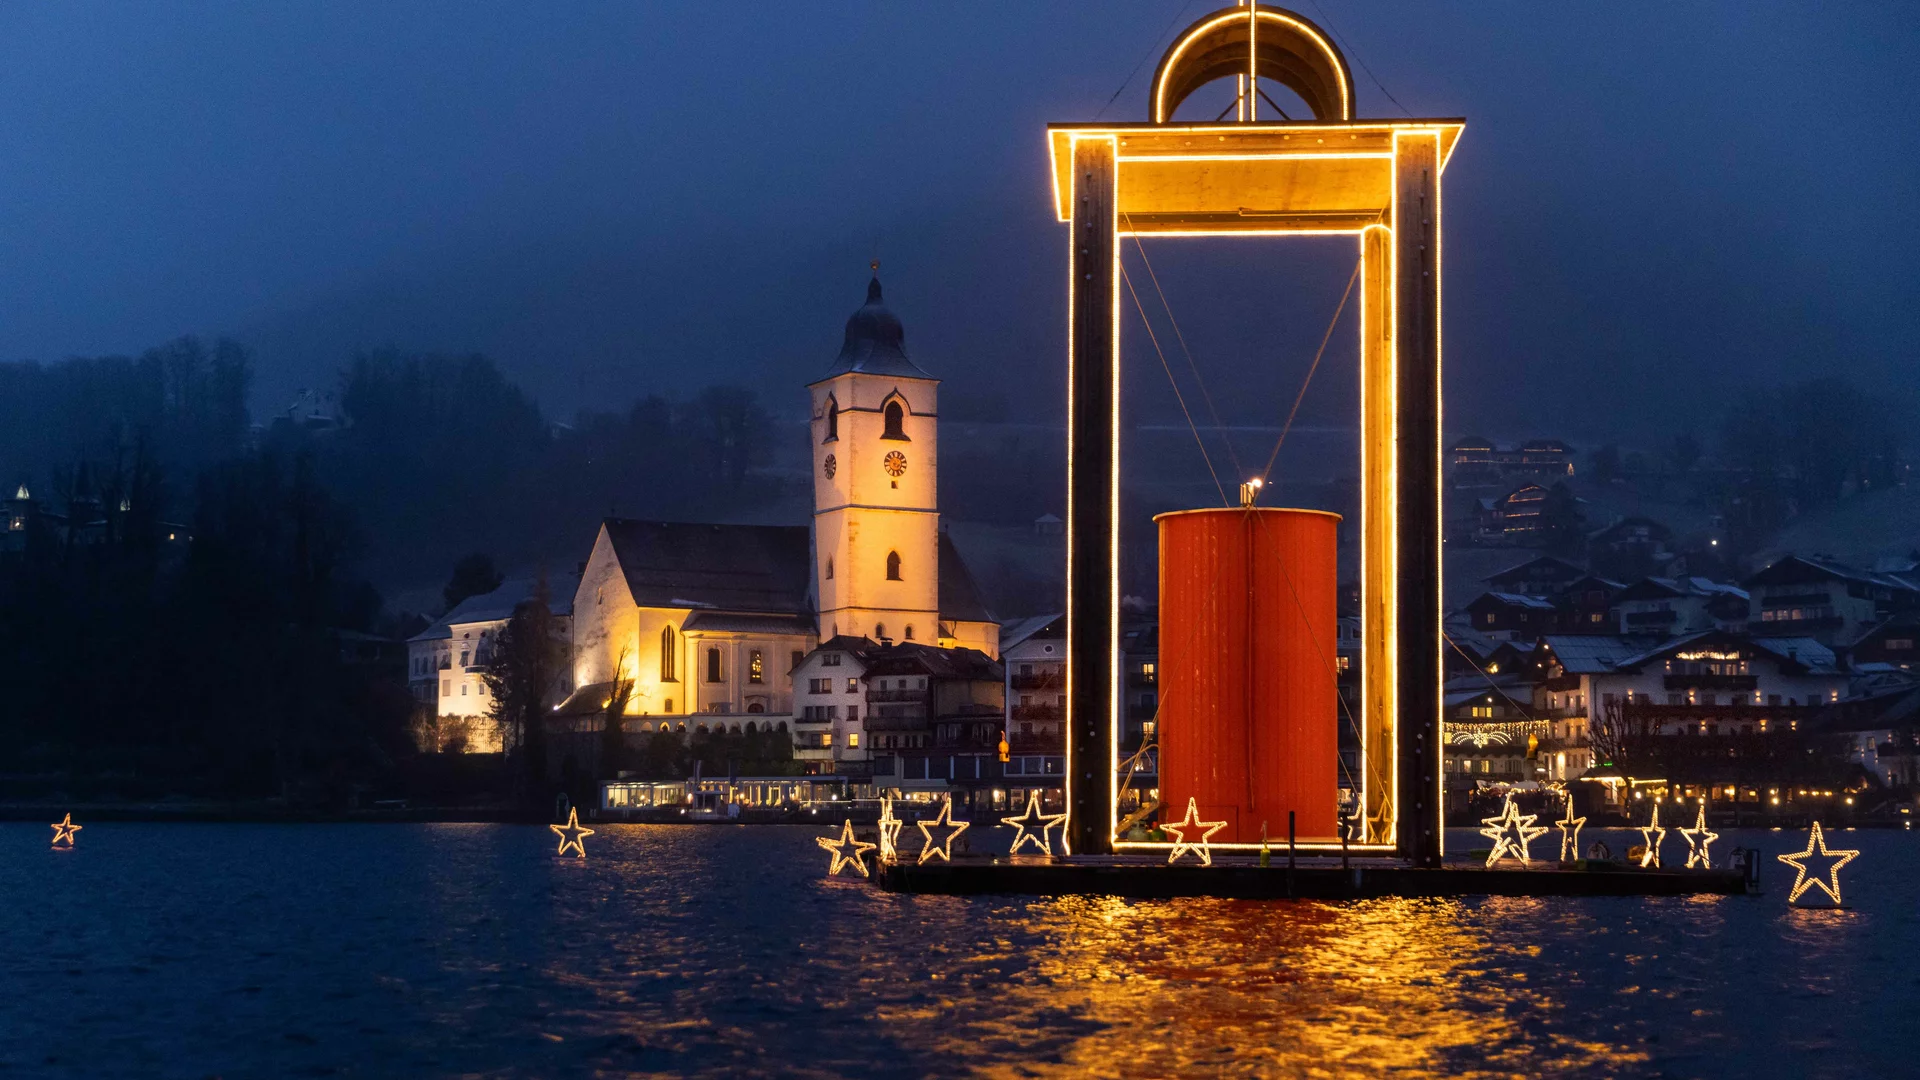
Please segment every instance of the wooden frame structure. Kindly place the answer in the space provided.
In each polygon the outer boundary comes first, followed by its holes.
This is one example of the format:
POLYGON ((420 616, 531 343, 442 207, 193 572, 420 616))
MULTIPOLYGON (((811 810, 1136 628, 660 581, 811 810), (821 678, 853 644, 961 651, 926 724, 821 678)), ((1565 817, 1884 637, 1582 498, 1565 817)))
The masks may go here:
POLYGON ((1070 233, 1065 778, 1070 849, 1077 854, 1108 854, 1130 846, 1116 835, 1116 756, 1123 702, 1119 614, 1120 468, 1119 250, 1122 237, 1354 235, 1360 262, 1362 699, 1360 792, 1366 827, 1354 852, 1396 853, 1420 865, 1438 865, 1441 855, 1442 680, 1440 484, 1442 173, 1465 124, 1459 119, 1356 121, 1347 63, 1329 37, 1300 15, 1268 6, 1241 6, 1204 15, 1181 35, 1163 58, 1152 88, 1155 123, 1049 125, 1054 205, 1070 233), (1187 95, 1208 81, 1238 77, 1243 122, 1188 124, 1167 121, 1187 95), (1313 121, 1258 122, 1259 82, 1264 77, 1291 87, 1317 113, 1313 121))

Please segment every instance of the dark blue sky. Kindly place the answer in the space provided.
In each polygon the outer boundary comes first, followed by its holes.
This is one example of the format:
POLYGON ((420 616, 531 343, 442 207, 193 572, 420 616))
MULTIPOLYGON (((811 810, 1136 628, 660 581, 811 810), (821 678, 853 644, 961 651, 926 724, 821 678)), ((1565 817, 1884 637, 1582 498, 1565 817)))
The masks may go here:
MULTIPOLYGON (((732 378, 782 393, 825 369, 875 253, 918 358, 961 390, 1052 400, 1063 363, 1062 238, 1047 214, 1043 124, 1092 118, 1144 56, 1148 60, 1106 118, 1139 119, 1151 66, 1171 34, 1214 2, 1117 4, 163 4, 65 3, 0 7, 9 60, 0 74, 0 357, 31 358, 132 351, 182 333, 233 334, 258 348, 260 407, 278 407, 299 387, 324 382, 358 346, 490 352, 554 413, 732 378)), ((1466 116, 1469 129, 1449 171, 1449 429, 1575 437, 1706 417, 1729 383, 1842 371, 1910 393, 1920 381, 1914 360, 1920 92, 1911 12, 1890 5, 1454 5, 1303 0, 1413 115, 1466 116)), ((1167 271, 1189 283, 1174 302, 1211 377, 1248 383, 1226 410, 1252 420, 1284 412, 1296 375, 1268 378, 1259 319, 1230 312, 1206 332, 1207 280, 1254 281, 1237 268, 1293 266, 1246 245, 1168 256, 1167 271)), ((1340 284, 1291 291, 1278 279, 1239 305, 1271 304, 1312 348, 1340 284)), ((1402 115, 1355 62, 1362 115, 1402 115)), ((1343 280, 1350 256, 1332 250, 1318 268, 1343 280)))

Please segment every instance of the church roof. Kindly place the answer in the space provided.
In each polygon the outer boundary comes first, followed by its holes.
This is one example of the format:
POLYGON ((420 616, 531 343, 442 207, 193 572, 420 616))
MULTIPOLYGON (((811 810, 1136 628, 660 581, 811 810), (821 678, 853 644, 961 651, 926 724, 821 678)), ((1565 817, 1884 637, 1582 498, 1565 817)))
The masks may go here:
POLYGON ((939 533, 938 554, 938 568, 939 578, 938 601, 939 616, 943 621, 990 622, 997 621, 986 605, 977 584, 947 532, 943 531, 939 533))
POLYGON ((711 608, 723 611, 802 614, 810 613, 811 560, 809 527, 677 523, 610 518, 603 523, 635 603, 640 606, 711 608))
POLYGON ((846 324, 843 347, 826 377, 855 373, 926 379, 934 378, 910 360, 904 348, 904 329, 899 319, 882 303, 882 290, 876 274, 869 284, 866 303, 852 314, 846 324))
MULTIPOLYGON (((451 639, 453 625, 506 620, 511 618, 521 603, 533 598, 539 578, 517 578, 505 580, 492 592, 468 597, 425 630, 407 640, 412 641, 451 639)), ((577 574, 551 578, 548 582, 548 607, 551 614, 562 617, 569 616, 578 582, 577 574)))

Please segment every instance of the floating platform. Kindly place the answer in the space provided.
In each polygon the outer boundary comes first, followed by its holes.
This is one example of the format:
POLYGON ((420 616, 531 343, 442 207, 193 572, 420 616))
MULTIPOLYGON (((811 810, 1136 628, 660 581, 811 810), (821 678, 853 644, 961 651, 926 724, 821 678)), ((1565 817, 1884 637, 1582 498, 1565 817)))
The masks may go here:
POLYGON ((956 895, 1004 894, 1041 896, 1098 895, 1142 899, 1193 897, 1344 900, 1387 897, 1744 895, 1759 890, 1742 870, 1650 869, 1602 864, 1571 868, 1543 863, 1531 868, 1487 868, 1468 865, 1416 868, 1385 861, 1355 862, 1347 867, 1303 862, 1290 871, 1282 859, 1265 868, 1252 863, 1166 864, 1126 858, 1075 857, 1049 859, 1036 857, 1015 859, 961 858, 952 862, 898 863, 878 867, 875 884, 893 892, 956 895))

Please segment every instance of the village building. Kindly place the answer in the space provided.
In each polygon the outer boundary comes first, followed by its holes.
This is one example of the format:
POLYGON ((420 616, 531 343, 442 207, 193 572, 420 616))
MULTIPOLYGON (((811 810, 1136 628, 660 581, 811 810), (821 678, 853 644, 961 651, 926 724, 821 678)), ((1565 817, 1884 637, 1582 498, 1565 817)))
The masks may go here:
POLYGON ((1627 586, 1614 597, 1617 632, 1623 634, 1657 634, 1669 636, 1687 636, 1713 629, 1737 632, 1747 630, 1750 598, 1745 590, 1696 576, 1678 578, 1648 577, 1627 586))
POLYGON ((872 745, 866 734, 867 666, 881 646, 869 638, 841 635, 828 639, 803 658, 793 671, 794 698, 797 711, 794 721, 794 755, 809 775, 839 775, 855 785, 869 785, 872 779, 872 745))
POLYGON ((1571 449, 1565 443, 1549 439, 1531 440, 1516 448, 1502 448, 1484 437, 1471 434, 1455 442, 1447 455, 1453 483, 1461 487, 1493 485, 1523 478, 1550 483, 1571 477, 1574 473, 1571 449))
POLYGON ((1780 637, 1809 636, 1827 645, 1849 645, 1890 614, 1920 608, 1920 591, 1897 577, 1858 570, 1827 558, 1790 555, 1775 561, 1743 583, 1752 598, 1751 629, 1755 634, 1780 637))
MULTIPOLYGON (((483 674, 494 659, 493 650, 499 635, 522 604, 535 598, 543 583, 537 578, 507 579, 489 593, 468 597, 407 642, 408 684, 419 718, 415 731, 424 749, 498 754, 503 749, 501 732, 491 716, 492 701, 483 674)), ((546 583, 547 603, 564 640, 575 592, 572 578, 546 583)), ((556 701, 574 688, 567 672, 554 690, 556 701)))

